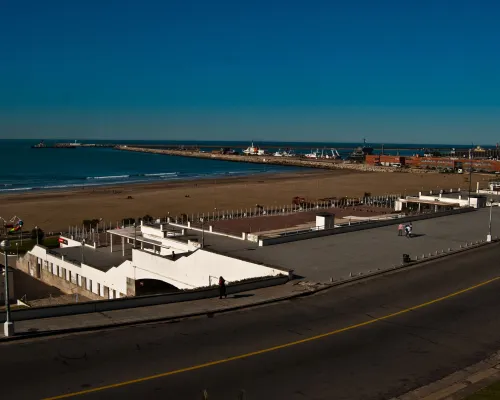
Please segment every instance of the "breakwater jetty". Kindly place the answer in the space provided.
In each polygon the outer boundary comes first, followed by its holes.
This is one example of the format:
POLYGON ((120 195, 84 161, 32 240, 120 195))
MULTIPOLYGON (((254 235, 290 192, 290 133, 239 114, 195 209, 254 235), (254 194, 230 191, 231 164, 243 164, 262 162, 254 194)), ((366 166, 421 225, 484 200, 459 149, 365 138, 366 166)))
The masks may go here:
POLYGON ((270 155, 259 156, 257 155, 243 155, 221 154, 209 153, 197 151, 185 150, 164 149, 145 147, 140 147, 119 145, 114 148, 123 151, 129 151, 159 154, 174 156, 201 158, 216 160, 221 160, 235 162, 241 162, 287 166, 292 166, 332 170, 338 170, 345 169, 362 171, 381 172, 402 172, 425 173, 429 171, 420 170, 405 169, 381 166, 377 166, 355 163, 346 162, 341 160, 327 159, 306 159, 298 157, 277 157, 270 155))

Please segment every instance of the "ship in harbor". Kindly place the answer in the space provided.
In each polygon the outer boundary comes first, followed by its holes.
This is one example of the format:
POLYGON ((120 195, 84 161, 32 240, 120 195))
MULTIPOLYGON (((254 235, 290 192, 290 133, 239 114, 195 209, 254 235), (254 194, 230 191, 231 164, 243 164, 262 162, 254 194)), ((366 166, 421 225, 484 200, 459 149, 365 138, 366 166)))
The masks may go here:
POLYGON ((44 142, 43 139, 41 142, 35 145, 31 146, 33 148, 47 148, 47 146, 44 142))
POLYGON ((52 149, 56 148, 61 149, 74 149, 82 146, 80 142, 79 144, 75 139, 75 142, 65 143, 56 143, 53 145, 48 145, 42 140, 41 142, 35 145, 31 146, 31 148, 38 149, 47 149, 51 148, 52 149))
POLYGON ((366 140, 364 137, 363 142, 363 146, 361 147, 361 151, 366 155, 372 155, 374 150, 374 148, 373 147, 366 144, 366 140))
POLYGON ((259 147, 255 146, 253 142, 252 142, 251 146, 250 146, 242 151, 244 155, 264 155, 266 154, 264 149, 260 149, 259 147))
POLYGON ((373 146, 368 146, 366 143, 366 139, 363 139, 363 145, 356 148, 351 152, 347 158, 348 160, 356 162, 363 162, 365 159, 366 155, 372 155, 374 150, 373 146))

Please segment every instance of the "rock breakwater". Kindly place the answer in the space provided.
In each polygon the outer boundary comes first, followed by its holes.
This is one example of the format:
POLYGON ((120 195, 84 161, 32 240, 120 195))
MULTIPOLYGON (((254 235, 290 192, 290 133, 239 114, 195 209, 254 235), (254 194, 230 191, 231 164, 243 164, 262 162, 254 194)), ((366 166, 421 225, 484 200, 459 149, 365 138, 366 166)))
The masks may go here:
POLYGON ((355 163, 351 163, 340 160, 318 159, 313 160, 296 157, 275 157, 271 155, 259 156, 236 155, 226 154, 218 154, 187 150, 162 149, 142 147, 116 146, 116 150, 140 152, 169 155, 175 156, 201 158, 237 162, 241 162, 287 166, 293 166, 322 169, 335 170, 347 169, 350 170, 356 170, 366 172, 388 172, 411 173, 427 173, 431 171, 412 169, 404 169, 391 167, 377 166, 355 163))

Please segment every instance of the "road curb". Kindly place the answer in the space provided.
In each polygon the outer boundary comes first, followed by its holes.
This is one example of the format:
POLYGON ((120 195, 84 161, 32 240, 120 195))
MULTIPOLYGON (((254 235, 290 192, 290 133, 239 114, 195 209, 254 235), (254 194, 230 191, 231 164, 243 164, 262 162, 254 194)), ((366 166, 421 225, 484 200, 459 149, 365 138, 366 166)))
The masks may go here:
POLYGON ((491 356, 484 360, 463 369, 455 372, 439 380, 418 388, 396 397, 394 397, 390 400, 442 400, 446 399, 457 400, 461 400, 477 392, 491 384, 500 380, 500 352, 496 352, 491 356))
POLYGON ((216 315, 261 306, 312 295, 337 287, 352 284, 364 280, 409 269, 444 258, 460 254, 463 252, 478 249, 485 246, 499 243, 498 239, 491 242, 482 241, 467 247, 453 251, 442 253, 423 259, 366 274, 362 274, 345 279, 343 279, 326 284, 319 288, 311 289, 301 292, 248 304, 216 309, 211 311, 204 311, 177 315, 143 319, 83 327, 24 333, 9 337, 0 338, 0 344, 28 339, 47 337, 82 332, 89 332, 151 323, 168 322, 200 317, 206 316, 210 318, 216 315))

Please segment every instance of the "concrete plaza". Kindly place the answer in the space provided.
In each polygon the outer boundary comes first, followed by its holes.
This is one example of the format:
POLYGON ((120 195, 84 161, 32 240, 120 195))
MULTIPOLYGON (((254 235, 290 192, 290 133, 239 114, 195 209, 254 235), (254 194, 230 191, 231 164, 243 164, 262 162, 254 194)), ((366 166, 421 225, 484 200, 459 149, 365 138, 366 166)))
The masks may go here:
MULTIPOLYGON (((208 248, 224 254, 266 264, 293 269, 295 273, 309 281, 324 282, 349 277, 350 273, 356 275, 389 268, 401 264, 403 253, 409 254, 413 258, 450 249, 457 249, 468 243, 486 239, 490 209, 486 208, 473 212, 418 221, 413 222, 414 238, 398 237, 396 225, 352 232, 282 244, 260 247, 253 243, 205 233, 205 244, 208 248)), ((492 207, 492 237, 500 235, 500 208, 492 207)), ((200 236, 197 232, 190 231, 190 234, 200 236)))

